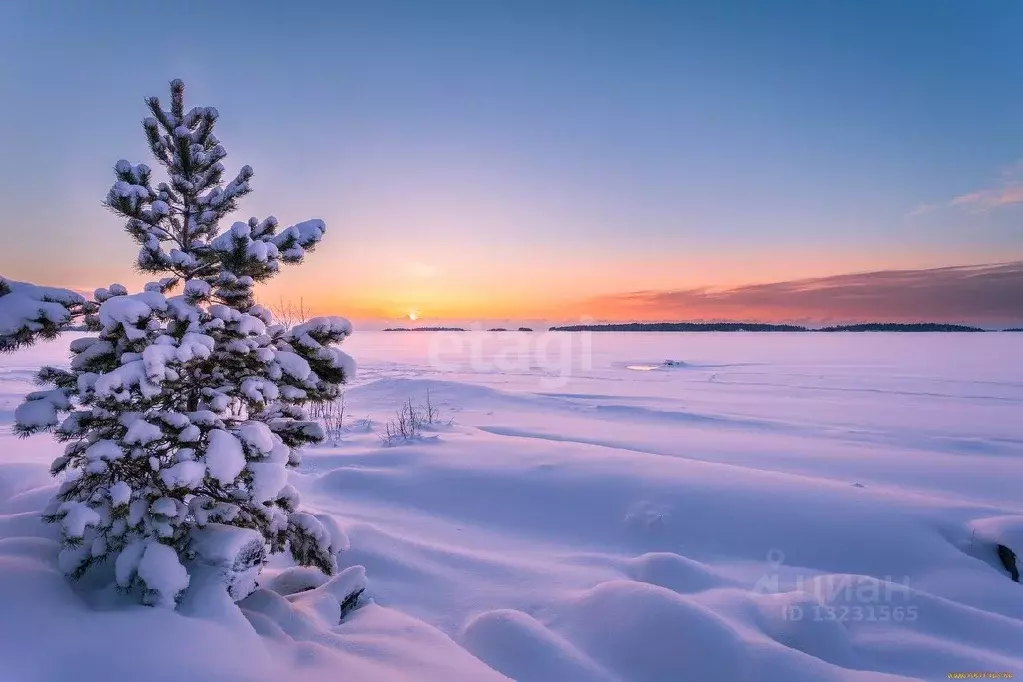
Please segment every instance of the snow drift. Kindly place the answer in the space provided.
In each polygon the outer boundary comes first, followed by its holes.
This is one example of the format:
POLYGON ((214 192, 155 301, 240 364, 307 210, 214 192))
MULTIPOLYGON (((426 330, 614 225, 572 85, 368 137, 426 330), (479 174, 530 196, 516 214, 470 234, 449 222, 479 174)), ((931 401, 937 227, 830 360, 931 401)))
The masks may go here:
POLYGON ((12 410, 31 388, 30 368, 63 358, 67 339, 4 359, 0 377, 0 598, 12 616, 0 623, 1 678, 19 680, 143 678, 151 680, 482 680, 640 682, 673 679, 810 680, 934 680, 957 671, 1023 672, 1023 586, 1013 582, 995 554, 998 543, 1020 548, 1023 517, 1018 488, 1023 476, 1023 370, 1006 335, 872 337, 869 344, 842 334, 816 337, 606 335, 593 341, 591 369, 575 371, 552 389, 550 369, 567 366, 556 357, 546 366, 527 354, 487 365, 452 356, 439 368, 423 335, 364 334, 350 342, 363 374, 346 396, 353 419, 336 447, 310 448, 289 481, 331 535, 331 550, 342 548, 340 572, 333 579, 275 558, 254 592, 237 605, 198 572, 176 612, 134 605, 89 582, 71 586, 59 572, 55 532, 37 516, 54 488, 45 468, 58 446, 41 437, 21 441, 11 436, 12 410), (385 447, 376 433, 404 399, 427 392, 447 418, 427 439, 385 447), (629 371, 643 357, 654 366, 664 357, 685 358, 682 371, 629 371), (365 605, 340 619, 343 597, 360 588, 365 605))

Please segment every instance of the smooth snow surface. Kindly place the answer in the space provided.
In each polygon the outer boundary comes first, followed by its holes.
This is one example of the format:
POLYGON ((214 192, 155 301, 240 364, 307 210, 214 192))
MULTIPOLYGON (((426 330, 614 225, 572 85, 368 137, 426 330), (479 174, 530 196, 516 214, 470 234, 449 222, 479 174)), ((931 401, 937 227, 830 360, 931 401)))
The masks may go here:
MULTIPOLYGON (((952 671, 1023 672, 1023 585, 1012 582, 996 556, 997 542, 1023 555, 1023 365, 1018 334, 490 334, 474 333, 356 333, 345 345, 361 369, 346 398, 348 420, 336 446, 309 449, 289 482, 330 533, 343 571, 332 579, 276 560, 238 610, 222 591, 193 579, 176 612, 131 605, 88 581, 71 587, 59 572, 55 530, 37 519, 54 488, 46 469, 61 447, 42 435, 21 441, 10 435, 14 408, 33 388, 30 371, 44 362, 61 362, 69 338, 0 358, 0 600, 9 616, 0 621, 0 680, 336 680, 661 682, 671 680, 945 680, 952 671), (423 403, 428 393, 442 420, 413 442, 385 446, 377 435, 405 399, 423 403), (338 626, 340 598, 365 585, 364 605, 338 626)), ((177 587, 175 570, 147 552, 138 560, 177 587)), ((234 467, 234 444, 226 444, 206 465, 234 467)))

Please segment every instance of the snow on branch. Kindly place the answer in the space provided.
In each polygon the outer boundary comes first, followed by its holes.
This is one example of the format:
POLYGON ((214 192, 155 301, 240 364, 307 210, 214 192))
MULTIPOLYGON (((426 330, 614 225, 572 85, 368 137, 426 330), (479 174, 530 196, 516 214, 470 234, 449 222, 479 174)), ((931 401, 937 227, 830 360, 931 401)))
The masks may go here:
POLYGON ((10 280, 0 276, 0 352, 9 352, 33 343, 41 338, 46 339, 53 338, 70 323, 73 317, 86 311, 87 303, 84 297, 67 289, 41 286, 10 280))

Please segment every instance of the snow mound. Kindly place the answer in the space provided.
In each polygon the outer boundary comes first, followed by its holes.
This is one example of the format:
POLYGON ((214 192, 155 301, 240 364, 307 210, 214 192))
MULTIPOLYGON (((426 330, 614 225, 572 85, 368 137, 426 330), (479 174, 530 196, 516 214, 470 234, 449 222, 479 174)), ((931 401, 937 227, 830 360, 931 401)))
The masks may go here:
POLYGON ((519 611, 505 609, 488 612, 475 617, 465 628, 461 640, 468 650, 492 667, 519 682, 544 682, 552 680, 571 680, 575 682, 617 682, 621 679, 604 669, 571 643, 528 615, 519 611))
POLYGON ((659 586, 681 594, 685 594, 713 589, 731 584, 729 580, 716 575, 710 566, 670 552, 650 552, 627 562, 629 575, 635 580, 659 586))
POLYGON ((236 600, 242 599, 254 590, 259 571, 266 558, 266 550, 263 537, 257 531, 220 524, 212 523, 192 534, 192 549, 197 555, 196 560, 212 568, 220 575, 222 583, 226 585, 230 596, 236 600))
POLYGON ((533 617, 517 611, 493 611, 478 616, 468 624, 461 638, 468 649, 492 666, 515 680, 534 681, 565 679, 604 682, 618 681, 655 682, 676 678, 683 670, 689 679, 791 679, 800 681, 878 679, 887 678, 843 669, 791 647, 793 641, 809 649, 850 648, 841 624, 800 632, 811 637, 804 643, 790 633, 778 633, 790 642, 786 645, 765 635, 755 624, 724 617, 707 605, 660 587, 632 581, 609 581, 542 610, 533 617))
POLYGON ((328 580, 327 576, 317 569, 309 567, 294 566, 263 577, 260 582, 266 589, 277 593, 283 596, 288 596, 300 592, 317 588, 324 584, 328 580))
POLYGON ((1012 548, 1018 553, 1023 553, 1023 515, 1005 515, 1003 516, 991 517, 975 520, 969 524, 969 528, 975 532, 977 538, 991 543, 1007 545, 1012 548))

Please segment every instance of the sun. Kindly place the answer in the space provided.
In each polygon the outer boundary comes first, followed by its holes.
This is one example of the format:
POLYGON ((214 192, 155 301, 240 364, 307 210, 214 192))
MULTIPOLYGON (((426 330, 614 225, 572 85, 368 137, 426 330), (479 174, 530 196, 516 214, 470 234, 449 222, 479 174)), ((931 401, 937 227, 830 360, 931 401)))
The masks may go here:
POLYGON ((408 319, 411 321, 415 321, 419 318, 419 314, 418 311, 413 310, 408 312, 408 319))

